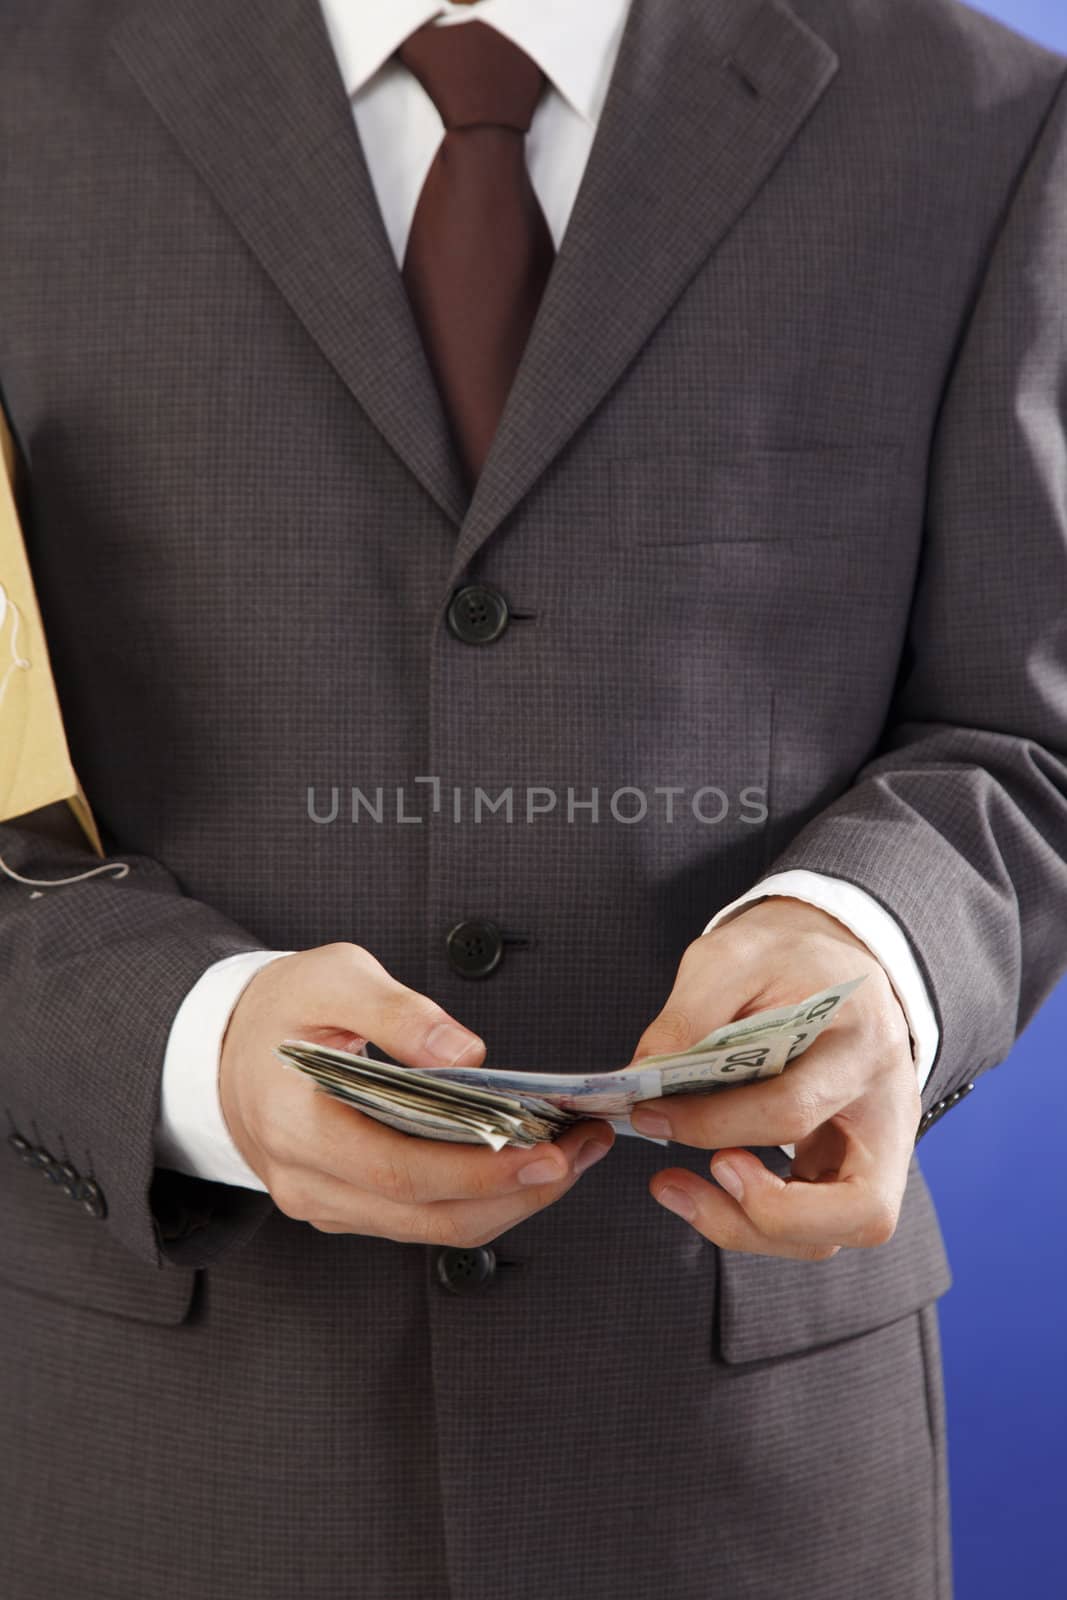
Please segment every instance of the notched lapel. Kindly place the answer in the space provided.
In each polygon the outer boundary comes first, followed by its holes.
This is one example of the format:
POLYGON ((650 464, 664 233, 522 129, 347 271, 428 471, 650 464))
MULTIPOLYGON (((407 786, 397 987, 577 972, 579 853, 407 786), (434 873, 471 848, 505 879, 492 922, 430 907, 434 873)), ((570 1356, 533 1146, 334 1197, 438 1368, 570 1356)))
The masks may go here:
POLYGON ((470 500, 392 251, 317 0, 140 0, 124 15, 111 36, 112 47, 330 363, 405 464, 458 527, 470 500))
POLYGON ((304 0, 139 0, 114 28, 111 46, 337 373, 402 460, 459 530, 455 559, 457 574, 541 475, 622 373, 702 263, 759 190, 835 74, 837 56, 782 0, 633 0, 611 84, 580 192, 488 460, 471 499, 393 255, 319 7, 304 0))
POLYGON ((458 539, 453 575, 457 575, 579 428, 640 349, 704 260, 755 196, 838 71, 836 53, 781 0, 633 0, 586 172, 508 402, 458 539))

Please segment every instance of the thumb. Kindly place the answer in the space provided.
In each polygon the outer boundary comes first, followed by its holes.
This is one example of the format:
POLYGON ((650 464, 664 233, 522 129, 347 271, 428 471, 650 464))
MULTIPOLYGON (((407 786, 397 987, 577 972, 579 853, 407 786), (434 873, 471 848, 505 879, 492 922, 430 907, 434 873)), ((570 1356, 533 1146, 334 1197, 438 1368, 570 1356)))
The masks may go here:
POLYGON ((676 1003, 674 991, 663 1009, 646 1028, 640 1037, 632 1058, 632 1062, 638 1062, 648 1056, 680 1053, 688 1049, 701 1035, 696 1030, 694 1021, 686 1011, 676 1003))
POLYGON ((477 1066, 485 1057, 485 1043, 431 999, 396 980, 370 952, 359 946, 336 944, 286 958, 294 967, 284 1000, 290 1037, 295 1026, 300 1036, 326 1042, 326 1035, 345 1036, 344 1048, 362 1050, 370 1041, 401 1063, 417 1068, 435 1066, 477 1066))
POLYGON ((714 1029, 740 1017, 753 1002, 755 987, 747 962, 732 959, 723 945, 723 934, 715 929, 711 934, 704 934, 688 947, 680 964, 674 985, 662 1009, 641 1034, 632 1061, 636 1062, 650 1055, 681 1053, 690 1048, 714 1029))

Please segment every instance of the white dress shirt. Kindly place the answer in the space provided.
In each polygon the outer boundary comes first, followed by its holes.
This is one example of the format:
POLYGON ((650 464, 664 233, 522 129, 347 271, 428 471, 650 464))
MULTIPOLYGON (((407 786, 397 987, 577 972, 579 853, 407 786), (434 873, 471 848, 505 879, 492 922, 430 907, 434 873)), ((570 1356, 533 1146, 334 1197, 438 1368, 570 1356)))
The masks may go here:
MULTIPOLYGON (((541 66, 547 81, 525 142, 529 174, 558 250, 595 137, 630 0, 478 0, 473 6, 429 0, 320 0, 393 254, 401 266, 417 199, 443 134, 441 118, 422 86, 394 57, 396 49, 417 27, 434 18, 436 25, 460 25, 476 17, 509 37, 541 66)), ((223 1035, 234 1006, 256 971, 285 952, 250 951, 215 963, 190 990, 175 1017, 165 1055, 156 1150, 157 1165, 257 1191, 266 1187, 242 1159, 225 1125, 218 1094, 218 1069, 223 1035)), ((933 1009, 909 942, 895 919, 862 890, 834 878, 804 871, 792 871, 766 879, 716 914, 707 928, 716 926, 752 901, 772 894, 799 898, 834 915, 866 944, 886 971, 909 1021, 920 1084, 928 1077, 938 1046, 938 1031, 933 1009)))

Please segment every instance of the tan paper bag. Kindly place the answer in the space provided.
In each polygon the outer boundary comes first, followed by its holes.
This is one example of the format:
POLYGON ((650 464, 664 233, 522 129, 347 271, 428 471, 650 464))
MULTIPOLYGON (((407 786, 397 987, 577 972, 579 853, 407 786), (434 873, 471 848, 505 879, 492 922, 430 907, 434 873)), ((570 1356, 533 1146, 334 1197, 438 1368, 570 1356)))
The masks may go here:
POLYGON ((19 817, 61 800, 67 802, 97 855, 104 854, 95 821, 72 766, 50 666, 45 637, 14 499, 15 448, 5 419, 0 411, 0 440, 4 469, 0 476, 0 822, 19 817))

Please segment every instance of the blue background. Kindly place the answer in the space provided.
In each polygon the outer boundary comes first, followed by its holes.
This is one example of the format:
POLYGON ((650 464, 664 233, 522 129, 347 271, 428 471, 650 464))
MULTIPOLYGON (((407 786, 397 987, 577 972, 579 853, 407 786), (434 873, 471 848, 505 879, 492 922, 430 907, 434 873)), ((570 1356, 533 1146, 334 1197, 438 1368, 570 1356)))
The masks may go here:
MULTIPOLYGON (((1067 1595, 1067 1555, 1063 1548, 1067 1512, 1067 1197, 1067 988, 1066 984, 1048 1002, 1004 1064, 982 1077, 975 1091, 932 1130, 921 1146, 922 1165, 937 1202, 956 1281, 940 1307, 946 1374, 957 1600, 1000 1600, 1005 1594, 1035 1600, 1067 1595)), ((1067 0, 981 0, 978 8, 1067 54, 1067 0)))

